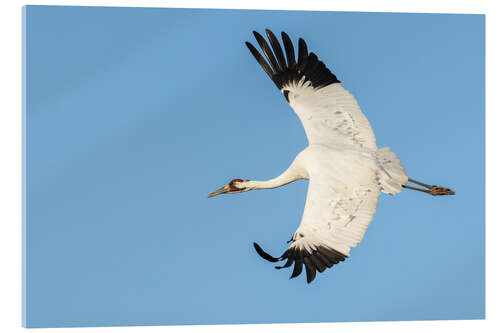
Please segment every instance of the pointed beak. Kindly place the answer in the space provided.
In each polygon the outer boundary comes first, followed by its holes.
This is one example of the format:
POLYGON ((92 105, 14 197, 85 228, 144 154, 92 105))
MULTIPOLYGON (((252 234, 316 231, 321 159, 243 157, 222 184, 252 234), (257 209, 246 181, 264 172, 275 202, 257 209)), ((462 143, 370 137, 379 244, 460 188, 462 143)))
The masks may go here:
POLYGON ((208 198, 221 194, 223 194, 229 192, 229 185, 225 185, 225 186, 207 195, 207 199, 208 198))

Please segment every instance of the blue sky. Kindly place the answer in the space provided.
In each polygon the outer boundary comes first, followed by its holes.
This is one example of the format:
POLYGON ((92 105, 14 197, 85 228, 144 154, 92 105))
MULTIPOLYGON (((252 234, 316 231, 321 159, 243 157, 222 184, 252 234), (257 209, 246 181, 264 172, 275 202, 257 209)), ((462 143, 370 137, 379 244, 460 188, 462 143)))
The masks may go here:
POLYGON ((360 321, 397 320, 484 319, 484 15, 407 14, 68 7, 26 7, 26 14, 26 226, 26 325, 30 327, 360 321), (258 241, 269 253, 280 255, 301 219, 308 182, 299 181, 278 189, 207 199, 205 195, 235 178, 263 180, 278 176, 308 144, 300 122, 244 45, 245 40, 253 42, 252 30, 286 31, 295 43, 300 36, 356 97, 373 127, 379 147, 388 146, 397 153, 411 178, 454 188, 456 197, 433 197, 411 190, 395 196, 382 195, 373 221, 362 243, 351 251, 350 259, 321 274, 308 286, 304 276, 289 281, 290 271, 277 271, 254 252, 251 242, 258 241))

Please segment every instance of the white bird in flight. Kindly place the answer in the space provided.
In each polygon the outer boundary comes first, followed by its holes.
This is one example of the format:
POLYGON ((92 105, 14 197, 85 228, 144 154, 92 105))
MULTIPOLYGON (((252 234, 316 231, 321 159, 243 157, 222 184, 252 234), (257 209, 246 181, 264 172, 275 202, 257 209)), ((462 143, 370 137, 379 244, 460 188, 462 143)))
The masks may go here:
POLYGON ((271 262, 286 260, 284 266, 276 266, 277 270, 294 265, 290 279, 300 275, 305 265, 308 284, 315 279, 316 271, 322 272, 350 256, 350 247, 354 247, 362 240, 375 212, 380 191, 392 195, 401 192, 402 187, 428 193, 432 195, 453 195, 453 191, 447 188, 422 183, 408 178, 399 158, 386 147, 379 149, 369 122, 360 109, 356 100, 341 84, 337 78, 314 53, 308 51, 306 44, 301 37, 298 42, 298 57, 296 61, 293 45, 287 33, 281 33, 285 54, 273 32, 265 29, 271 47, 258 32, 253 33, 264 54, 265 59, 250 42, 245 43, 260 65, 282 93, 303 124, 310 145, 298 154, 289 168, 276 178, 266 181, 234 179, 230 183, 208 195, 210 197, 225 193, 238 193, 252 190, 276 188, 299 179, 309 179, 306 203, 301 223, 290 241, 290 246, 278 259, 268 254, 255 242, 254 247, 260 256, 271 262), (425 187, 421 188, 406 185, 408 181, 425 187))

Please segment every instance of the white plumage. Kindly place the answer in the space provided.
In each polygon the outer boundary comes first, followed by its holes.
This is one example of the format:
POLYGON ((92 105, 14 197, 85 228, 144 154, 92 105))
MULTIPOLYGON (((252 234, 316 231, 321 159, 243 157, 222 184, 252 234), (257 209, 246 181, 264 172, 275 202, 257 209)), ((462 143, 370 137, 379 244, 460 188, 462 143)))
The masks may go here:
POLYGON ((289 103, 300 119, 303 125, 310 145, 315 144, 358 149, 363 151, 368 150, 372 151, 377 149, 375 137, 371 127, 368 121, 360 109, 356 100, 349 92, 342 87, 341 83, 334 83, 328 86, 318 89, 314 89, 309 82, 304 84, 302 79, 297 83, 292 83, 285 86, 282 90, 289 90, 289 103))
MULTIPOLYGON (((301 223, 291 239, 291 246, 278 258, 272 257, 254 243, 257 252, 265 259, 273 262, 288 260, 281 268, 288 267, 295 263, 291 278, 298 276, 305 265, 308 283, 314 279, 317 271, 321 272, 348 257, 352 248, 361 242, 375 212, 380 191, 391 194, 399 193, 403 187, 409 180, 397 156, 387 148, 378 149, 373 131, 368 121, 360 109, 355 98, 343 88, 340 82, 313 53, 308 53, 306 43, 299 38, 298 58, 296 62, 293 45, 286 34, 282 33, 285 54, 273 33, 266 30, 273 52, 262 36, 253 32, 267 60, 247 41, 247 46, 264 70, 278 87, 302 122, 310 145, 298 155, 288 169, 276 178, 266 181, 256 181, 235 179, 222 188, 210 194, 209 197, 224 193, 237 193, 257 189, 275 188, 299 179, 309 179, 309 184, 306 203, 301 223)), ((433 191, 421 190, 433 194, 454 194, 445 192, 450 190, 434 186, 433 191)), ((418 183, 430 189, 429 185, 418 183)))

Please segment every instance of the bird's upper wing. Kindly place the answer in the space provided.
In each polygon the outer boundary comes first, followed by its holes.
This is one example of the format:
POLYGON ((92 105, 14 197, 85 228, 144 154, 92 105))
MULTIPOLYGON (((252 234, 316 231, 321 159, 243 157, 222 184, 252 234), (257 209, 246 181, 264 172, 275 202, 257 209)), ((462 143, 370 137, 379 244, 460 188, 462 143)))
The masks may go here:
POLYGON ((298 43, 298 57, 296 61, 293 45, 288 35, 282 31, 282 37, 285 53, 282 49, 278 40, 270 30, 266 31, 271 47, 261 35, 254 31, 254 35, 263 52, 265 59, 250 42, 245 43, 264 70, 283 94, 300 119, 303 125, 310 144, 317 144, 353 147, 372 150, 377 149, 374 134, 368 121, 360 109, 356 100, 348 91, 343 88, 337 78, 318 58, 314 53, 308 53, 306 44, 301 37, 298 43))
MULTIPOLYGON (((376 172, 353 165, 352 176, 348 177, 335 176, 333 172, 324 172, 331 166, 327 164, 323 166, 321 171, 310 174, 308 193, 302 221, 292 239, 292 243, 280 258, 274 258, 266 253, 256 244, 254 245, 258 253, 265 259, 275 262, 287 259, 286 263, 278 268, 289 267, 295 263, 291 278, 298 276, 305 266, 308 283, 315 279, 316 271, 322 272, 348 257, 350 248, 356 246, 362 239, 375 213, 380 189, 376 172)), ((341 167, 348 167, 352 162, 346 162, 341 167)), ((343 160, 331 163, 344 163, 343 160)))

